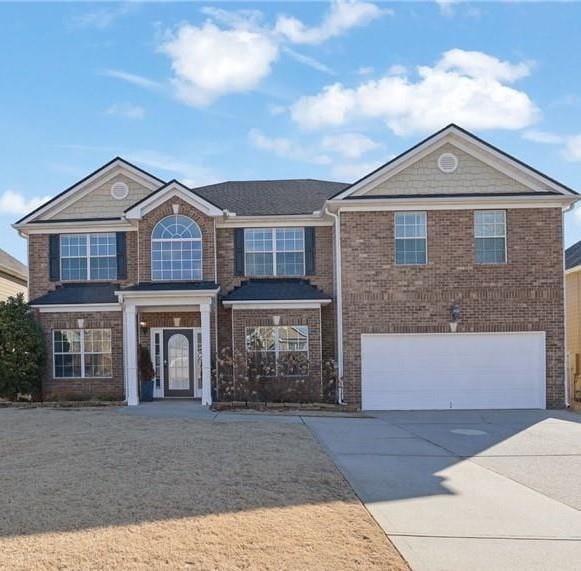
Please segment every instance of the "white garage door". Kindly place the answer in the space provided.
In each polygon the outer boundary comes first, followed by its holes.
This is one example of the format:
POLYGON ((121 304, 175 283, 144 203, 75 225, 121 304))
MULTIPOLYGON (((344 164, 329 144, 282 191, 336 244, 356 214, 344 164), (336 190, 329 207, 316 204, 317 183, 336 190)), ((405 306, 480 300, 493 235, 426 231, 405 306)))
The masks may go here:
POLYGON ((530 408, 546 408, 545 370, 545 332, 534 333, 411 334, 362 335, 362 409, 367 410, 471 409, 530 408))

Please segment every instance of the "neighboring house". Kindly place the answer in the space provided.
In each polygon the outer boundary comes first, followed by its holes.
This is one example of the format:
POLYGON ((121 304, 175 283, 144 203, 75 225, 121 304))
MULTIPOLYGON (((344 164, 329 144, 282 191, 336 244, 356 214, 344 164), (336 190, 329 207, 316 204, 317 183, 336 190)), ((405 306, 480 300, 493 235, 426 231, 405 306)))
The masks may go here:
POLYGON ((18 293, 22 293, 27 300, 28 270, 26 266, 0 248, 0 301, 4 301, 11 297, 15 297, 18 293))
POLYGON ((529 408, 560 407, 566 404, 564 351, 563 214, 578 198, 574 191, 452 124, 351 185, 313 180, 284 180, 228 182, 191 189, 176 181, 164 182, 120 158, 116 158, 14 224, 29 243, 30 295, 46 337, 50 358, 43 389, 46 398, 90 396, 126 398, 130 405, 138 404, 137 345, 150 346, 157 375, 155 396, 200 398, 204 405, 216 400, 267 398, 286 401, 333 400, 366 409, 529 408), (336 362, 341 380, 335 384, 329 362, 336 362))
POLYGON ((571 394, 571 400, 581 404, 581 240, 565 250, 565 288, 566 310, 566 327, 569 382, 571 394))

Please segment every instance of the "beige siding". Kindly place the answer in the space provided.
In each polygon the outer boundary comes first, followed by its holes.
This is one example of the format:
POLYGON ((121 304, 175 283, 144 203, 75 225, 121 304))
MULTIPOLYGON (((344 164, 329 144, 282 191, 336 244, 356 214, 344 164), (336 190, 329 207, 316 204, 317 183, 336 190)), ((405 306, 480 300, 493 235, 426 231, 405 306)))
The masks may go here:
POLYGON ((469 154, 450 144, 446 144, 364 194, 372 195, 411 194, 447 194, 499 192, 531 192, 530 188, 507 176, 469 154), (441 173, 437 165, 438 157, 446 151, 455 154, 458 159, 458 166, 455 172, 450 174, 441 173))
POLYGON ((5 301, 8 297, 15 296, 19 293, 24 293, 25 301, 27 298, 27 290, 26 286, 22 285, 11 280, 3 276, 0 276, 0 301, 5 301))
POLYGON ((118 175, 97 187, 88 194, 83 196, 61 211, 53 213, 50 211, 40 218, 47 219, 53 218, 60 219, 94 218, 101 217, 115 217, 119 216, 128 208, 140 200, 149 195, 152 191, 137 183, 128 177, 122 174, 118 175), (124 182, 129 186, 129 191, 127 197, 123 199, 116 199, 111 196, 111 185, 116 182, 124 182))
POLYGON ((581 403, 581 271, 577 271, 566 275, 565 283, 566 291, 566 323, 568 364, 569 378, 571 385, 571 399, 581 403))

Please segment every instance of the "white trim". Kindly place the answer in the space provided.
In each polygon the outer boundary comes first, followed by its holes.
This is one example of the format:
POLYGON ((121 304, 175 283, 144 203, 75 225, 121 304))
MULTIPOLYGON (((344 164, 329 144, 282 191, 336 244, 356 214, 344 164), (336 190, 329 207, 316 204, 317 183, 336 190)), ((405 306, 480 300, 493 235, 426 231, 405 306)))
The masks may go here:
POLYGON ((408 151, 376 172, 369 175, 344 191, 335 198, 341 200, 354 194, 358 194, 382 183, 402 170, 445 144, 449 143, 466 152, 506 175, 535 190, 544 189, 531 184, 530 178, 551 189, 559 192, 564 195, 575 196, 570 190, 482 143, 473 137, 451 125, 433 137, 416 147, 408 151), (507 165, 518 172, 509 171, 503 168, 503 164, 507 165), (494 157, 500 164, 490 162, 489 156, 494 157), (519 177, 519 172, 525 174, 528 178, 519 177))
POLYGON ((241 310, 280 309, 319 309, 322 305, 326 305, 332 302, 331 298, 330 299, 314 300, 310 301, 300 300, 270 300, 256 301, 252 300, 236 301, 223 301, 223 306, 230 307, 235 310, 241 310))
POLYGON ((101 304, 62 304, 40 305, 31 304, 31 307, 38 309, 40 313, 54 313, 77 312, 81 313, 88 312, 98 312, 121 311, 121 305, 117 303, 103 303, 101 304))
POLYGON ((387 333, 361 333, 361 337, 390 336, 449 336, 456 337, 464 335, 476 336, 477 335, 537 335, 542 334, 546 340, 546 332, 543 330, 527 330, 525 331, 463 331, 455 333, 447 332, 435 332, 387 333))
POLYGON ((73 233, 106 232, 131 231, 137 231, 137 227, 129 222, 119 219, 119 221, 113 220, 81 220, 57 222, 18 224, 12 224, 13 228, 19 231, 20 235, 39 234, 58 234, 73 233))
POLYGON ((581 264, 578 265, 568 269, 565 269, 565 275, 567 275, 581 271, 581 264))
POLYGON ((232 228, 237 227, 252 228, 275 227, 319 226, 333 226, 333 221, 318 214, 308 215, 281 215, 277 216, 273 215, 267 216, 236 216, 229 213, 225 219, 218 219, 216 222, 216 228, 232 228))
POLYGON ((148 189, 152 191, 160 187, 163 183, 119 159, 117 159, 105 168, 100 169, 90 177, 78 183, 67 190, 64 194, 48 203, 37 211, 30 214, 20 222, 20 226, 27 223, 32 219, 36 219, 48 212, 51 217, 77 201, 93 190, 98 186, 104 184, 119 174, 122 174, 144 186, 148 189))
POLYGON ((219 288, 208 290, 150 290, 146 291, 142 290, 133 291, 121 290, 114 292, 120 301, 134 299, 135 303, 150 305, 165 305, 165 301, 171 301, 173 306, 177 300, 178 304, 191 306, 192 304, 207 303, 209 298, 219 292, 219 288))
POLYGON ((224 212, 198 195, 193 191, 176 181, 173 181, 161 190, 154 193, 138 204, 125 212, 125 218, 129 220, 138 220, 164 202, 173 197, 178 197, 205 214, 209 216, 222 216, 224 212))
POLYGON ((125 368, 126 398, 128 406, 134 406, 139 404, 138 376, 137 367, 138 335, 137 312, 135 304, 127 303, 124 308, 123 316, 124 341, 126 341, 124 348, 126 370, 125 368))
POLYGON ((426 195, 421 197, 387 198, 375 198, 340 200, 335 199, 328 201, 328 207, 343 211, 385 211, 408 210, 465 210, 518 208, 567 208, 579 199, 578 197, 552 196, 542 196, 536 197, 528 195, 521 198, 517 196, 463 197, 432 197, 426 195))
POLYGON ((201 397, 203 406, 209 406, 212 404, 211 381, 211 345, 210 308, 210 303, 200 304, 202 340, 202 393, 201 397))

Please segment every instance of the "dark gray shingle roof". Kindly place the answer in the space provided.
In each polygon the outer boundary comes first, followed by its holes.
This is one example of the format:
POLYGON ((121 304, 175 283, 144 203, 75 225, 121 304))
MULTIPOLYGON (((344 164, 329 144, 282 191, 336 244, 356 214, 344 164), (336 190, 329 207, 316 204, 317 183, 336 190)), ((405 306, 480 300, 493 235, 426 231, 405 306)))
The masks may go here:
POLYGON ((0 248, 0 271, 4 271, 10 274, 22 278, 20 279, 28 280, 28 271, 27 266, 22 263, 18 260, 0 248))
POLYGON ((117 303, 118 300, 114 292, 119 289, 119 284, 104 283, 100 284, 80 283, 73 283, 60 285, 54 290, 35 299, 29 302, 33 305, 77 304, 117 303))
POLYGON ((192 191, 221 208, 226 209, 241 216, 262 215, 293 215, 308 214, 321 209, 327 199, 348 186, 346 183, 308 179, 291 180, 230 181, 191 189, 192 191))
POLYGON ((217 283, 209 281, 201 281, 199 282, 145 282, 126 287, 120 288, 120 291, 180 291, 189 290, 193 291, 200 290, 215 290, 219 288, 217 283))
POLYGON ((243 282, 240 286, 236 287, 222 298, 225 301, 248 301, 301 300, 330 300, 331 296, 326 294, 308 281, 304 279, 281 279, 251 279, 243 282))
POLYGON ((570 269, 575 267, 581 264, 581 240, 565 250, 565 268, 570 269))

